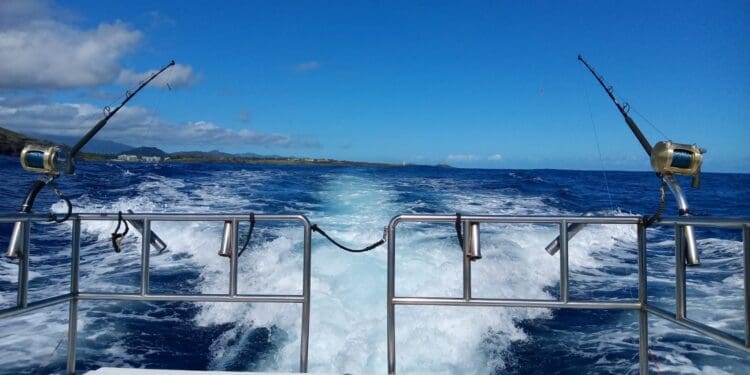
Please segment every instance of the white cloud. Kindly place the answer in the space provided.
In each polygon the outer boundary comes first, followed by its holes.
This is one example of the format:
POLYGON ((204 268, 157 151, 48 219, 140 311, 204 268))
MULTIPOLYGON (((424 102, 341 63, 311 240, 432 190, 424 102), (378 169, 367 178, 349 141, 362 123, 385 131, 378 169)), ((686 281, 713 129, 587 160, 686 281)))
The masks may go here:
MULTIPOLYGON (((162 118, 156 113, 142 107, 128 106, 121 109, 97 136, 106 139, 134 145, 150 144, 176 146, 193 146, 197 148, 221 145, 243 145, 289 147, 313 147, 318 146, 317 140, 302 140, 283 134, 257 132, 247 129, 236 130, 223 127, 208 121, 194 121, 182 123, 170 122, 162 118)), ((81 136, 103 117, 102 109, 89 104, 67 103, 48 103, 33 101, 16 103, 8 99, 0 98, 0 126, 23 133, 39 133, 56 135, 81 136)))
POLYGON ((153 29, 161 27, 174 27, 178 24, 174 19, 163 14, 157 11, 151 10, 153 11, 148 11, 144 13, 144 17, 149 21, 149 27, 153 29))
POLYGON ((320 68, 320 63, 316 61, 311 61, 307 62, 298 64, 293 67, 293 70, 298 73, 303 73, 312 71, 316 70, 320 68))
POLYGON ((493 154, 488 157, 487 160, 492 161, 500 161, 502 159, 502 155, 500 154, 493 154))
MULTIPOLYGON (((29 89, 65 89, 95 86, 115 82, 130 86, 137 84, 155 71, 135 72, 121 67, 120 62, 123 56, 135 50, 143 34, 122 22, 102 23, 91 29, 81 28, 70 21, 75 18, 69 12, 45 1, 33 0, 24 1, 2 0, 0 4, 0 90, 29 89)), ((176 65, 152 82, 154 86, 163 88, 189 85, 197 81, 191 66, 176 65)), ((146 17, 168 23, 169 18, 154 12, 149 12, 146 17)))
POLYGON ((447 156, 447 160, 451 162, 469 162, 476 161, 481 159, 478 155, 470 154, 451 154, 447 156))
MULTIPOLYGON (((196 80, 191 66, 175 64, 151 82, 150 86, 165 88, 174 88, 182 86, 191 86, 196 80)), ((151 70, 145 72, 137 73, 127 69, 123 69, 120 73, 116 83, 128 86, 134 86, 145 80, 158 71, 157 69, 151 70)))
POLYGON ((53 17, 58 20, 71 20, 75 18, 71 13, 59 7, 55 7, 46 0, 4 0, 0 2, 0 29, 10 28, 25 24, 35 20, 44 19, 52 19, 53 17))
POLYGON ((86 86, 93 86, 112 81, 120 71, 119 60, 126 53, 132 50, 141 38, 141 33, 120 22, 100 24, 97 28, 88 30, 78 29, 53 20, 45 19, 36 19, 8 28, 0 28, 0 89, 39 88, 59 89, 86 86))

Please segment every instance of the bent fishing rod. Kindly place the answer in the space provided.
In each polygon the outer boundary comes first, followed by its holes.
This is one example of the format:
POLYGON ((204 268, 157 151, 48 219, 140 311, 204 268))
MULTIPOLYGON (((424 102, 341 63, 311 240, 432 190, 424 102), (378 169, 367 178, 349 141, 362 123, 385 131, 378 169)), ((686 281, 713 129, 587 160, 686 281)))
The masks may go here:
POLYGON ((633 119, 628 115, 629 106, 627 102, 623 107, 618 101, 614 95, 613 88, 612 86, 608 86, 604 81, 603 77, 596 73, 596 72, 581 55, 578 55, 578 60, 582 62, 587 69, 591 72, 599 83, 604 89, 619 111, 625 119, 626 123, 648 155, 651 156, 652 152, 652 147, 633 119))
MULTIPOLYGON (((69 199, 62 194, 53 183, 62 174, 74 174, 74 158, 91 139, 105 126, 112 117, 146 86, 167 69, 175 65, 176 61, 172 60, 148 78, 140 83, 134 91, 127 91, 124 100, 115 108, 111 110, 105 106, 105 116, 98 122, 69 150, 64 146, 50 146, 28 145, 23 148, 20 156, 22 167, 27 171, 45 175, 33 183, 24 200, 19 213, 24 214, 30 214, 38 194, 45 186, 49 186, 56 195, 66 202, 68 209, 67 214, 60 221, 55 215, 51 216, 51 220, 59 222, 65 221, 72 214, 72 205, 69 199)), ((20 257, 23 244, 21 240, 26 222, 20 222, 15 223, 8 250, 6 254, 10 259, 20 257)))
MULTIPOLYGON (((626 123, 645 151, 649 156, 652 168, 661 182, 660 192, 661 202, 656 214, 647 219, 645 225, 648 226, 660 218, 665 206, 665 185, 671 190, 677 202, 679 216, 690 216, 686 198, 674 175, 684 175, 692 177, 692 188, 699 188, 702 162, 706 150, 700 148, 696 145, 680 144, 669 141, 661 141, 652 146, 633 119, 628 114, 630 107, 628 103, 620 104, 614 94, 613 87, 606 84, 604 80, 582 56, 578 54, 578 60, 592 73, 624 118, 626 123)), ((696 248, 693 226, 683 226, 683 243, 679 245, 684 253, 686 264, 691 265, 699 265, 700 261, 696 248)), ((567 229, 569 239, 576 235, 586 224, 572 224, 567 229)), ((560 247, 559 236, 545 248, 551 254, 556 253, 560 247)))

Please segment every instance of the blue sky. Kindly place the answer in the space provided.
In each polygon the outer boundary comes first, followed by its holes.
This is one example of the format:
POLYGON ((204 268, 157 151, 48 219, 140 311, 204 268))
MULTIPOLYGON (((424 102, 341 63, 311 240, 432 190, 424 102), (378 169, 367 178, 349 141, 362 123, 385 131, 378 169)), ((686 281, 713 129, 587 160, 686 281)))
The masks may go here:
POLYGON ((71 1, 67 2, 12 1, 0 6, 0 96, 0 127, 71 135, 82 134, 101 117, 100 107, 111 103, 148 71, 175 59, 180 66, 164 75, 172 88, 150 87, 110 123, 98 137, 135 145, 156 146, 169 151, 194 149, 425 164, 447 163, 459 167, 600 169, 649 170, 648 159, 601 88, 575 57, 580 53, 614 86, 616 95, 653 123, 657 130, 635 112, 630 112, 652 143, 666 139, 708 148, 704 170, 750 172, 750 49, 750 2, 701 2, 683 1, 637 2, 592 1, 570 2, 242 2, 71 1))

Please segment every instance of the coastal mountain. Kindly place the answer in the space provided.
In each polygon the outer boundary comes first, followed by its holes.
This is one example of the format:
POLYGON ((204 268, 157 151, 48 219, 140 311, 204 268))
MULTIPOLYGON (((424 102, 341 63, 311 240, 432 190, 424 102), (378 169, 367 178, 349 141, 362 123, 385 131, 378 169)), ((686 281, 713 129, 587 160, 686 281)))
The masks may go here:
POLYGON ((154 147, 139 147, 135 148, 132 148, 124 152, 118 153, 121 155, 125 154, 130 155, 152 157, 156 156, 161 157, 169 156, 169 154, 158 148, 154 147))
MULTIPOLYGON (((88 142, 81 151, 89 153, 110 154, 114 155, 123 153, 135 148, 134 146, 108 140, 102 140, 95 137, 88 142)), ((58 144, 64 144, 71 147, 79 141, 81 137, 77 136, 72 136, 54 135, 38 133, 28 133, 29 136, 42 139, 46 139, 58 144)))
MULTIPOLYGON (((285 157, 274 155, 261 155, 253 153, 233 154, 216 150, 210 151, 185 151, 169 153, 155 147, 133 147, 115 142, 91 140, 91 143, 112 147, 104 147, 105 152, 89 152, 89 143, 77 157, 84 160, 99 160, 104 161, 118 159, 116 156, 132 155, 132 159, 126 156, 121 160, 130 161, 143 161, 152 162, 146 158, 158 157, 171 162, 209 162, 255 164, 286 165, 314 165, 337 166, 402 166, 402 164, 378 163, 299 157, 285 157), (123 151, 114 152, 118 148, 123 151)), ((0 127, 0 154, 4 155, 19 156, 22 149, 29 144, 35 144, 44 146, 51 145, 74 145, 78 140, 73 137, 61 137, 57 136, 52 140, 41 139, 14 132, 0 127)))
POLYGON ((33 138, 19 133, 14 132, 4 128, 0 127, 0 154, 3 155, 19 156, 23 148, 28 144, 34 144, 46 146, 58 144, 57 143, 44 139, 33 138))
POLYGON ((217 151, 219 150, 213 150, 208 152, 202 151, 186 151, 174 152, 169 155, 174 157, 191 158, 228 158, 240 156, 245 156, 243 155, 238 155, 217 151))

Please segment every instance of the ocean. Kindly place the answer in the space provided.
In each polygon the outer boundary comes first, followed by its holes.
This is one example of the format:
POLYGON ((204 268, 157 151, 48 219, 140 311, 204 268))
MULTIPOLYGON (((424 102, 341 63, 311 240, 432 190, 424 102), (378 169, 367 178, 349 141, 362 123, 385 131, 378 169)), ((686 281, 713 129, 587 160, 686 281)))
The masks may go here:
MULTIPOLYGON (((604 215, 651 215, 659 205, 659 182, 651 172, 599 171, 454 169, 431 167, 339 167, 79 162, 76 174, 59 179, 58 187, 72 199, 75 212, 99 212, 256 213, 302 214, 341 242, 356 248, 377 241, 391 218, 397 214, 604 215)), ((498 308, 396 307, 398 373, 452 374, 601 373, 638 373, 638 313, 621 311, 498 308)), ((106 366, 247 371, 296 371, 298 367, 300 312, 299 305, 83 301, 79 304, 78 371, 106 366)), ((386 373, 386 248, 358 254, 343 252, 313 232, 312 255, 312 294, 309 372, 371 374, 386 373)), ((544 246, 557 236, 557 228, 547 225, 482 225, 482 259, 473 264, 474 296, 557 299, 560 260, 545 253, 544 246)), ((741 337, 744 333, 742 247, 740 230, 697 229, 696 233, 702 266, 688 269, 688 316, 741 337)), ((153 229, 168 245, 168 252, 151 257, 151 292, 216 293, 226 292, 228 261, 218 255, 222 223, 188 222, 154 222, 153 229)), ((636 232, 632 226, 589 226, 570 241, 570 299, 631 300, 637 297, 636 232)), ((461 257, 452 225, 405 225, 397 240, 397 295, 458 296, 461 291, 461 257)), ((0 373, 64 373, 65 367, 67 304, 0 321, 0 373)), ((247 251, 240 258, 239 292, 300 293, 302 276, 302 231, 297 225, 258 223, 247 251)), ((750 374, 750 358, 742 352, 691 333, 652 315, 649 320, 651 373, 664 374, 750 374)), ((113 253, 110 242, 115 222, 84 222, 82 226, 81 291, 138 292, 140 239, 133 229, 124 241, 122 254, 113 253)), ((32 229, 30 301, 64 293, 69 289, 70 224, 36 224, 32 229)), ((682 181, 693 213, 702 216, 750 217, 750 175, 704 173, 701 190, 689 189, 689 180, 682 181)), ((673 228, 657 227, 648 230, 649 301, 672 311, 674 291, 673 228)), ((0 211, 15 213, 35 177, 23 171, 16 158, 0 157, 0 211)), ((0 262, 0 308, 14 306, 18 262, 1 257, 0 262)), ((34 212, 65 211, 65 204, 46 189, 38 198, 34 212)), ((1 225, 0 244, 4 253, 12 225, 1 225)), ((678 209, 668 192, 666 214, 674 217, 678 209)), ((247 227, 240 227, 240 242, 247 227)))

